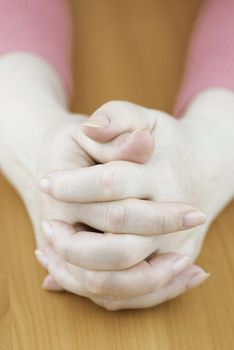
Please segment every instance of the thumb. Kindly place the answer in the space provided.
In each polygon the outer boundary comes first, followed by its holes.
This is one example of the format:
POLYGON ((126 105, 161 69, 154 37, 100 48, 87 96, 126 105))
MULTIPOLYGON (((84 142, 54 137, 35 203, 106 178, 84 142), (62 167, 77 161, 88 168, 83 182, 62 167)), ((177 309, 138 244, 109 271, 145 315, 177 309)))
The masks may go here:
POLYGON ((154 150, 154 139, 151 133, 148 129, 144 128, 140 128, 130 133, 127 132, 119 135, 111 141, 103 143, 94 141, 86 136, 84 134, 81 130, 77 130, 76 134, 80 144, 85 151, 96 161, 100 163, 105 163, 116 160, 124 160, 143 164, 147 162, 153 154, 154 150))
POLYGON ((103 143, 108 142, 112 140, 119 135, 128 132, 132 132, 138 129, 146 128, 152 131, 156 125, 158 115, 160 112, 155 112, 155 110, 151 110, 141 106, 139 106, 130 102, 122 101, 112 101, 106 103, 96 110, 87 121, 83 123, 83 133, 90 138, 95 141, 103 143))
POLYGON ((126 160, 141 163, 146 163, 149 158, 151 157, 154 150, 154 139, 152 132, 155 128, 159 116, 161 112, 159 112, 142 107, 129 102, 114 101, 106 103, 102 106, 83 124, 82 129, 85 135, 91 140, 96 141, 93 143, 89 143, 85 142, 86 147, 88 144, 88 150, 93 157, 102 163, 104 162, 116 160, 126 160))

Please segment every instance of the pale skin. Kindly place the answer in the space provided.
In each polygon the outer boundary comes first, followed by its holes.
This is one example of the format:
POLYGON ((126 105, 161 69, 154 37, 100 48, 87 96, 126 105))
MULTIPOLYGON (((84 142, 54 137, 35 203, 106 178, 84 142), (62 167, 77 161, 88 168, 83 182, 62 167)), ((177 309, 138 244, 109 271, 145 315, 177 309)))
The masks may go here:
POLYGON ((199 254, 208 226, 227 203, 234 197, 234 157, 232 152, 234 145, 234 94, 226 89, 212 89, 203 93, 191 102, 183 118, 178 121, 162 112, 151 110, 125 102, 112 102, 101 107, 89 120, 89 126, 81 126, 87 120, 82 116, 73 116, 67 111, 65 94, 56 73, 41 59, 27 54, 12 54, 2 58, 0 64, 0 94, 3 102, 0 107, 0 160, 1 168, 20 193, 25 202, 33 222, 38 246, 37 257, 50 273, 44 282, 45 288, 52 290, 66 290, 87 297, 110 310, 150 307, 172 298, 203 282, 208 277, 203 269, 192 263, 199 254), (104 233, 91 232, 85 225, 73 226, 78 221, 104 233), (43 235, 40 229, 41 220, 47 220, 43 225, 43 235), (105 124, 103 117, 109 117, 109 125, 105 124), (98 115, 98 120, 92 119, 98 115))

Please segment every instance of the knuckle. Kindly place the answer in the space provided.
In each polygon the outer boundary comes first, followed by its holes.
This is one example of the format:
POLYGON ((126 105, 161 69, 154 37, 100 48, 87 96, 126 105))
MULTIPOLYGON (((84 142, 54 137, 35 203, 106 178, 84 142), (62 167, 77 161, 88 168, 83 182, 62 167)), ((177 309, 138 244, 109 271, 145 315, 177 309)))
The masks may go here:
POLYGON ((169 218, 166 211, 162 206, 159 211, 158 209, 158 215, 154 215, 151 220, 153 229, 158 235, 160 235, 168 233, 169 222, 169 218))
POLYGON ((72 256, 71 252, 70 245, 68 242, 68 240, 66 240, 62 243, 60 240, 59 247, 59 251, 62 256, 65 260, 66 261, 70 261, 72 260, 72 256))
POLYGON ((108 277, 109 274, 105 272, 88 271, 86 274, 85 281, 85 288, 90 292, 96 294, 104 294, 108 292, 109 288, 109 283, 110 281, 108 277))
POLYGON ((148 274, 145 274, 145 285, 149 285, 147 287, 147 291, 148 293, 152 293, 159 290, 163 284, 164 280, 163 276, 164 270, 160 268, 160 271, 159 269, 155 270, 155 268, 151 267, 148 274))
POLYGON ((108 113, 116 115, 117 112, 118 114, 120 110, 127 109, 130 104, 130 103, 126 101, 116 100, 112 100, 103 104, 97 112, 103 112, 108 114, 108 113))
POLYGON ((144 294, 152 293, 158 290, 158 281, 153 274, 152 271, 144 271, 144 275, 143 273, 142 276, 141 276, 139 285, 141 289, 141 293, 144 294))
POLYGON ((102 171, 100 180, 101 184, 101 187, 106 195, 115 195, 116 189, 116 176, 112 168, 107 168, 103 171, 102 171))
POLYGON ((76 237, 74 235, 66 239, 60 239, 60 249, 59 253, 61 254, 65 261, 73 263, 75 263, 77 259, 76 260, 76 256, 79 256, 79 251, 78 251, 74 241, 76 237), (76 254, 74 254, 74 247, 76 247, 76 254))
POLYGON ((117 197, 119 192, 119 179, 118 175, 116 171, 113 167, 108 167, 101 173, 100 180, 100 185, 102 190, 103 190, 105 197, 109 198, 113 198, 112 199, 117 197))
POLYGON ((115 109, 120 103, 120 102, 115 100, 111 100, 105 103, 100 107, 101 109, 110 110, 115 109))
POLYGON ((117 232, 119 233, 123 232, 125 226, 126 218, 125 208, 123 207, 112 207, 107 210, 106 217, 107 226, 109 226, 109 227, 112 232, 117 232))
POLYGON ((109 260, 112 268, 119 270, 127 268, 132 266, 137 262, 135 256, 134 250, 132 248, 131 250, 131 245, 126 242, 123 244, 118 243, 113 240, 110 240, 108 246, 108 250, 109 260))
POLYGON ((58 235, 54 235, 53 239, 52 244, 56 252, 65 260, 66 260, 68 247, 67 240, 61 239, 58 235))
POLYGON ((150 235, 155 234, 160 234, 161 232, 161 223, 159 219, 159 212, 156 208, 156 210, 152 210, 150 207, 147 213, 147 217, 145 221, 146 223, 146 234, 150 235))

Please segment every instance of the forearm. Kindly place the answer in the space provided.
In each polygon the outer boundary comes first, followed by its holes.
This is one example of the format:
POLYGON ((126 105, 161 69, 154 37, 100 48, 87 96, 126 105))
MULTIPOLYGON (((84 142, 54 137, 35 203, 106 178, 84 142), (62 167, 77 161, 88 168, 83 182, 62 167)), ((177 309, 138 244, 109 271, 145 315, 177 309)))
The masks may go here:
MULTIPOLYGON (((0 97, 1 101, 0 108, 0 166, 4 172, 8 172, 12 168, 11 164, 14 163, 14 168, 21 161, 28 170, 35 169, 34 162, 36 148, 43 143, 42 137, 47 131, 54 128, 60 121, 61 113, 55 112, 66 108, 66 95, 60 77, 47 62, 37 56, 25 53, 11 53, 0 58, 0 97), (45 114, 42 113, 45 109, 45 114)), ((10 177, 9 173, 6 174, 10 177)))
POLYGON ((234 9, 234 1, 230 0, 206 0, 199 15, 190 43, 186 63, 184 76, 174 111, 175 116, 180 116, 196 95, 212 87, 223 87, 234 91, 234 23, 233 19, 234 9))
POLYGON ((0 164, 2 168, 6 162, 11 162, 11 154, 19 158, 18 150, 20 150, 20 157, 28 158, 28 164, 32 164, 29 145, 37 145, 37 139, 49 125, 57 122, 56 117, 56 108, 66 105, 72 85, 70 60, 71 52, 71 23, 67 0, 20 0, 0 0, 0 7, 1 18, 0 25, 0 97, 1 101, 0 112, 0 164), (44 116, 38 113, 38 105, 41 112, 43 108, 54 110, 49 121, 48 113, 44 116), (27 131, 27 138, 24 137, 27 131))
MULTIPOLYGON (((16 53, 15 52, 3 56, 0 61, 0 168, 21 195, 26 205, 32 219, 38 242, 43 238, 40 231, 40 221, 41 205, 39 191, 37 185, 38 179, 45 170, 40 164, 47 164, 47 159, 50 155, 48 150, 47 143, 56 132, 61 124, 65 123, 69 120, 66 108, 67 97, 60 77, 54 69, 45 60, 38 56, 27 53, 16 53), (45 162, 40 162, 44 156, 45 162)), ((62 151, 58 149, 59 157, 62 151)))

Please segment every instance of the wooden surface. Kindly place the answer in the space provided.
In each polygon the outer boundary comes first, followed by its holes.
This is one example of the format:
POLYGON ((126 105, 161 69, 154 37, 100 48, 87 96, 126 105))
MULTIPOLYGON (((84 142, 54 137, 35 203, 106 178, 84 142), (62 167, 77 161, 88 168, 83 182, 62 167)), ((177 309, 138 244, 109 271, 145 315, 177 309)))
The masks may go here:
MULTIPOLYGON (((0 186, 1 258, 0 289, 0 349, 47 350, 91 350, 95 349, 110 350, 193 350, 230 350, 234 348, 234 256, 233 252, 234 242, 234 202, 230 205, 216 221, 210 230, 199 263, 213 275, 204 285, 174 300, 153 309, 129 311, 109 312, 95 305, 86 299, 69 294, 57 294, 45 292, 39 287, 45 273, 35 260, 33 252, 35 246, 32 229, 26 212, 20 199, 4 178, 0 176, 0 186)), ((86 0, 72 2, 75 24, 75 71, 76 95, 72 108, 81 112, 89 113, 105 101, 112 99, 125 99, 152 107, 171 110, 181 76, 185 51, 191 28, 201 2, 196 0, 147 0, 143 1, 115 0, 96 1, 86 0)))

